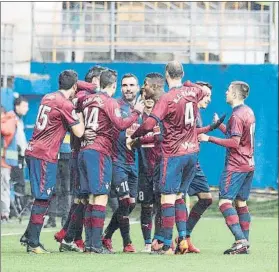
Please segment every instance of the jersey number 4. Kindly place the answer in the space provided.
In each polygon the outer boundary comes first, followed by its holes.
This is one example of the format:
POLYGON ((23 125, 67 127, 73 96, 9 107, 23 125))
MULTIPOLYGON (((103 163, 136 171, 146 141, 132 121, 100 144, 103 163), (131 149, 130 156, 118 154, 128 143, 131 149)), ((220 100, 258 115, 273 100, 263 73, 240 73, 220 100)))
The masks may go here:
POLYGON ((51 110, 51 107, 44 105, 40 105, 40 106, 36 121, 36 125, 37 129, 42 130, 44 130, 47 124, 48 118, 48 114, 51 110))
POLYGON ((185 126, 188 125, 193 126, 194 124, 195 119, 194 114, 193 103, 191 102, 187 103, 186 102, 185 109, 185 126))
POLYGON ((86 128, 90 128, 95 131, 97 130, 99 126, 98 124, 99 108, 95 107, 93 107, 89 115, 88 112, 89 110, 87 106, 84 110, 85 120, 85 126, 86 128))

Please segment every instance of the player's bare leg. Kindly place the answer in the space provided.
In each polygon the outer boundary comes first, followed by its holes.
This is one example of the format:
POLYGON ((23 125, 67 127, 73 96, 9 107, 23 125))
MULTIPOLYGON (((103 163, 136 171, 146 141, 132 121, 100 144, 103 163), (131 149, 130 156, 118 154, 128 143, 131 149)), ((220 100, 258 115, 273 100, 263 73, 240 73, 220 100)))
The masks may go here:
POLYGON ((195 226, 198 222, 203 214, 208 208, 212 203, 212 197, 211 193, 207 193, 205 192, 203 193, 198 193, 198 201, 192 208, 187 221, 186 228, 186 239, 188 243, 188 252, 191 253, 200 253, 200 250, 193 245, 191 239, 191 234, 195 226))
POLYGON ((223 253, 225 254, 247 254, 247 251, 249 247, 249 244, 241 228, 239 221, 239 217, 236 210, 233 206, 231 200, 225 199, 220 199, 219 204, 219 208, 223 215, 225 219, 226 223, 228 227, 231 231, 235 238, 235 241, 231 248, 230 248, 223 253))

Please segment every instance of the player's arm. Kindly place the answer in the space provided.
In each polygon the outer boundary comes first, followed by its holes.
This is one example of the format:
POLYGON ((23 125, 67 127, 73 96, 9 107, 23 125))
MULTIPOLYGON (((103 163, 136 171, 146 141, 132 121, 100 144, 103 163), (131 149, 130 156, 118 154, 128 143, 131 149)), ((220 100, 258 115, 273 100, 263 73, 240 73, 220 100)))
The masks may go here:
POLYGON ((230 122, 231 131, 230 132, 230 138, 226 139, 223 139, 215 137, 210 136, 203 134, 198 135, 198 139, 201 141, 207 141, 212 142, 219 145, 229 148, 238 148, 243 131, 243 125, 242 121, 238 116, 232 115, 229 122, 230 122))
MULTIPOLYGON (((226 134, 226 127, 222 122, 219 126, 219 129, 224 133, 222 134, 226 134)), ((218 117, 217 113, 214 113, 213 119, 213 123, 216 123, 220 121, 219 116, 218 117)))
POLYGON ((147 119, 145 121, 135 132, 131 137, 133 139, 143 136, 149 132, 152 131, 156 124, 157 123, 158 123, 165 118, 168 112, 168 103, 166 97, 166 95, 163 95, 155 105, 151 113, 147 119))
POLYGON ((83 135, 85 130, 84 119, 82 113, 76 113, 77 116, 79 121, 77 124, 71 126, 71 131, 72 129, 73 134, 79 138, 81 138, 83 135))
POLYGON ((83 136, 85 127, 84 126, 83 116, 82 113, 77 113, 74 106, 70 101, 66 101, 59 110, 65 122, 71 129, 74 135, 80 138, 81 137, 83 136))
POLYGON ((131 115, 129 117, 123 118, 121 116, 120 108, 117 102, 113 100, 109 100, 108 102, 107 100, 107 107, 106 105, 107 113, 108 115, 111 120, 116 128, 117 129, 121 131, 126 129, 131 126, 134 122, 136 122, 140 114, 142 113, 144 105, 136 105, 134 109, 131 111, 131 115))
POLYGON ((92 93, 96 92, 97 86, 96 84, 90 83, 83 81, 78 80, 77 85, 77 92, 84 90, 82 91, 87 91, 91 93, 92 93))
POLYGON ((153 128, 153 135, 141 137, 137 139, 139 145, 152 144, 156 144, 154 143, 160 142, 162 141, 162 137, 161 130, 159 125, 158 125, 153 128))
POLYGON ((224 113, 224 115, 220 117, 222 118, 217 117, 219 118, 210 125, 203 127, 197 128, 197 134, 206 133, 214 130, 218 128, 223 125, 223 121, 224 121, 226 116, 224 113))
POLYGON ((211 136, 205 135, 206 134, 201 134, 197 136, 200 142, 204 141, 207 142, 211 142, 224 147, 229 148, 238 148, 240 141, 240 137, 238 136, 232 136, 232 137, 228 139, 224 139, 211 136))

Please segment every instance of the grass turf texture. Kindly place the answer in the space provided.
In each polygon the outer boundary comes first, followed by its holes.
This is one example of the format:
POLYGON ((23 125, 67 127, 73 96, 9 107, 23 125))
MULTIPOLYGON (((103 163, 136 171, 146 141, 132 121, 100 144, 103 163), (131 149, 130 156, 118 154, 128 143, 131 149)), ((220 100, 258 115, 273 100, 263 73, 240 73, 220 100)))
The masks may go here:
MULTIPOLYGON (((1 271, 6 272, 37 272, 69 272, 80 271, 87 272, 119 271, 123 272, 154 271, 159 272, 181 271, 198 272, 202 271, 211 272, 243 272, 272 272, 278 271, 278 218, 253 218, 251 229, 251 253, 248 255, 234 255, 236 256, 223 255, 223 251, 232 245, 233 239, 231 234, 224 222, 224 218, 205 218, 199 222, 193 234, 193 243, 201 249, 201 254, 191 254, 176 256, 156 256, 142 253, 132 254, 126 254, 122 253, 122 243, 120 235, 118 231, 113 238, 113 245, 118 254, 112 255, 97 255, 67 252, 61 253, 58 250, 58 244, 53 240, 53 235, 57 229, 51 229, 51 232, 43 230, 41 237, 41 241, 52 254, 45 255, 30 255, 25 252, 25 248, 19 244, 20 235, 15 234, 23 232, 28 220, 24 220, 22 224, 12 223, 2 225, 1 236, 10 233, 16 233, 13 235, 1 237, 1 271)), ((140 226, 137 222, 131 226, 132 240, 139 252, 143 247, 143 241, 140 226)))

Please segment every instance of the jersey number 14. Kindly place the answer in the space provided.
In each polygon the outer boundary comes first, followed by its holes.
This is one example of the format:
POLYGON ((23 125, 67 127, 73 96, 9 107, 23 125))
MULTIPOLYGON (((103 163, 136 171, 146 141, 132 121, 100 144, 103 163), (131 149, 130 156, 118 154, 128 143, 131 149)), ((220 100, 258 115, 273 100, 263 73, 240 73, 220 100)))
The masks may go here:
POLYGON ((96 131, 97 130, 99 126, 98 124, 99 108, 95 107, 93 107, 89 115, 88 112, 89 110, 87 106, 84 110, 85 120, 85 126, 86 128, 90 128, 94 131, 96 131))

